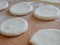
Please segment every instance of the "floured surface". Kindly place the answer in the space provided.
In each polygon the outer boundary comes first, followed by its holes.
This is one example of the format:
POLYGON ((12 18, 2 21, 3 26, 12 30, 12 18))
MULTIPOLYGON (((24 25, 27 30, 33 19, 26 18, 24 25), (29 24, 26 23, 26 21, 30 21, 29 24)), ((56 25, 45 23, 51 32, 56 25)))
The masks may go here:
MULTIPOLYGON (((9 38, 9 37, 4 37, 4 36, 0 35, 0 45, 31 45, 31 44, 29 44, 29 41, 32 34, 34 34, 37 31, 42 29, 46 29, 46 28, 55 28, 55 29, 60 29, 60 19, 57 19, 53 21, 41 21, 41 20, 36 19, 34 16, 32 16, 32 13, 29 14, 25 16, 21 16, 22 18, 26 19, 28 22, 29 23, 29 28, 28 28, 28 31, 21 35, 16 37, 11 37, 9 38)), ((12 16, 8 11, 9 8, 7 9, 0 11, 0 24, 1 24, 1 22, 3 22, 5 20, 10 18, 13 18, 14 16, 12 16)), ((24 0, 7 0, 9 3, 11 7, 12 5, 24 1, 24 0)), ((31 0, 25 0, 25 1, 31 1, 31 0)), ((38 5, 37 5, 38 6, 38 5)), ((16 17, 16 16, 15 17, 16 17)))

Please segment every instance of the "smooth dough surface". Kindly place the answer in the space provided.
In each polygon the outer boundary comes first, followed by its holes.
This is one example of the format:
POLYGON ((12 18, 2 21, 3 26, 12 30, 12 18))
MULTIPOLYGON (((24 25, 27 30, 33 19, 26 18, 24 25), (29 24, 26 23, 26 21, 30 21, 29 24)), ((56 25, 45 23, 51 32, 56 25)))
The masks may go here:
POLYGON ((9 5, 7 1, 0 1, 0 10, 2 10, 8 7, 8 5, 9 5))
POLYGON ((59 15, 60 11, 59 8, 56 7, 52 5, 44 5, 46 6, 37 7, 39 8, 35 9, 34 14, 35 17, 42 20, 52 20, 58 18, 60 14, 59 15))
POLYGON ((12 6, 11 6, 9 10, 11 14, 16 15, 25 15, 33 11, 33 6, 29 4, 26 2, 23 2, 16 4, 12 6))
POLYGON ((37 32, 34 34, 33 35, 30 40, 30 43, 33 45, 60 45, 60 30, 58 29, 44 29, 42 30, 41 30, 37 32))
POLYGON ((28 26, 28 22, 25 20, 21 18, 11 18, 13 19, 9 19, 3 22, 1 25, 0 33, 6 36, 16 36, 21 34, 25 32, 26 31, 27 31, 28 26))
POLYGON ((43 1, 54 3, 60 3, 60 0, 40 0, 43 1))

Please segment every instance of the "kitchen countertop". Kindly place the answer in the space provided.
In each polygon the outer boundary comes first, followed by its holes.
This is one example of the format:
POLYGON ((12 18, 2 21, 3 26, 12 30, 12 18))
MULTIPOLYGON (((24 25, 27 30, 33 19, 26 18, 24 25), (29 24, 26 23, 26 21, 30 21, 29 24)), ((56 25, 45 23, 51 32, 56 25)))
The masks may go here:
POLYGON ((25 16, 14 16, 11 14, 10 14, 8 10, 10 9, 8 8, 14 4, 25 1, 32 1, 30 0, 7 0, 9 3, 10 4, 9 7, 1 11, 0 12, 0 24, 5 20, 10 18, 19 17, 23 18, 27 20, 29 24, 28 30, 24 33, 18 36, 14 37, 7 37, 0 34, 0 45, 31 45, 29 42, 30 39, 33 34, 37 31, 43 29, 53 28, 56 29, 60 29, 60 18, 57 19, 52 21, 44 21, 36 19, 33 15, 33 13, 30 13, 25 16))

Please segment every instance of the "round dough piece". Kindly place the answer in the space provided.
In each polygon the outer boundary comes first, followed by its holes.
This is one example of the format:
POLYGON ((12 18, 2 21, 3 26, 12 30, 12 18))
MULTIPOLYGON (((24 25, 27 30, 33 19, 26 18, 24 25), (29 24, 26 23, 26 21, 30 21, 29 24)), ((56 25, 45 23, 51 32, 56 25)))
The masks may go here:
POLYGON ((57 18, 60 14, 59 15, 60 11, 59 8, 56 7, 52 5, 45 5, 47 6, 42 6, 37 8, 34 12, 34 16, 39 19, 44 20, 52 20, 57 18))
POLYGON ((21 18, 11 18, 13 19, 9 19, 3 22, 1 25, 0 33, 6 36, 16 36, 21 34, 25 32, 26 31, 27 31, 28 26, 28 22, 25 20, 21 18))
POLYGON ((16 15, 25 15, 33 11, 33 9, 32 5, 31 5, 26 2, 22 2, 17 4, 16 4, 12 6, 11 6, 9 10, 11 14, 16 15))
POLYGON ((8 7, 8 2, 6 1, 0 1, 0 10, 2 10, 8 7))
POLYGON ((32 45, 60 45, 60 30, 58 29, 44 29, 42 30, 41 30, 37 32, 31 37, 30 42, 32 45))
POLYGON ((60 3, 60 0, 40 0, 42 1, 54 3, 60 3))

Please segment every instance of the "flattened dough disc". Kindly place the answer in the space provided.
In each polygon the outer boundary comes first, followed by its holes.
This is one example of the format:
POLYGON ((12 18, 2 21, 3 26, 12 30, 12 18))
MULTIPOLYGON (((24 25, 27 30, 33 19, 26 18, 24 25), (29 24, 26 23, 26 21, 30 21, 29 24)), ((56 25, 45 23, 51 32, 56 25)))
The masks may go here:
POLYGON ((9 10, 11 14, 16 15, 25 15, 33 11, 33 9, 32 5, 31 5, 26 2, 22 2, 17 4, 16 4, 12 6, 11 6, 9 10))
POLYGON ((59 3, 60 5, 60 0, 40 0, 42 1, 54 3, 59 3))
POLYGON ((42 30, 41 30, 37 32, 34 34, 33 35, 30 40, 30 43, 33 45, 60 45, 60 30, 58 29, 44 29, 42 30))
POLYGON ((0 33, 6 36, 16 36, 21 34, 25 32, 26 31, 27 31, 28 26, 28 22, 25 20, 21 18, 11 18, 13 19, 9 19, 3 22, 1 25, 0 33))
POLYGON ((35 8, 34 15, 35 17, 42 20, 52 20, 58 18, 60 16, 60 12, 59 8, 56 7, 52 5, 45 5, 47 6, 42 6, 37 8, 36 10, 35 8))
POLYGON ((7 1, 0 1, 0 10, 2 10, 8 7, 8 5, 9 5, 7 1))

